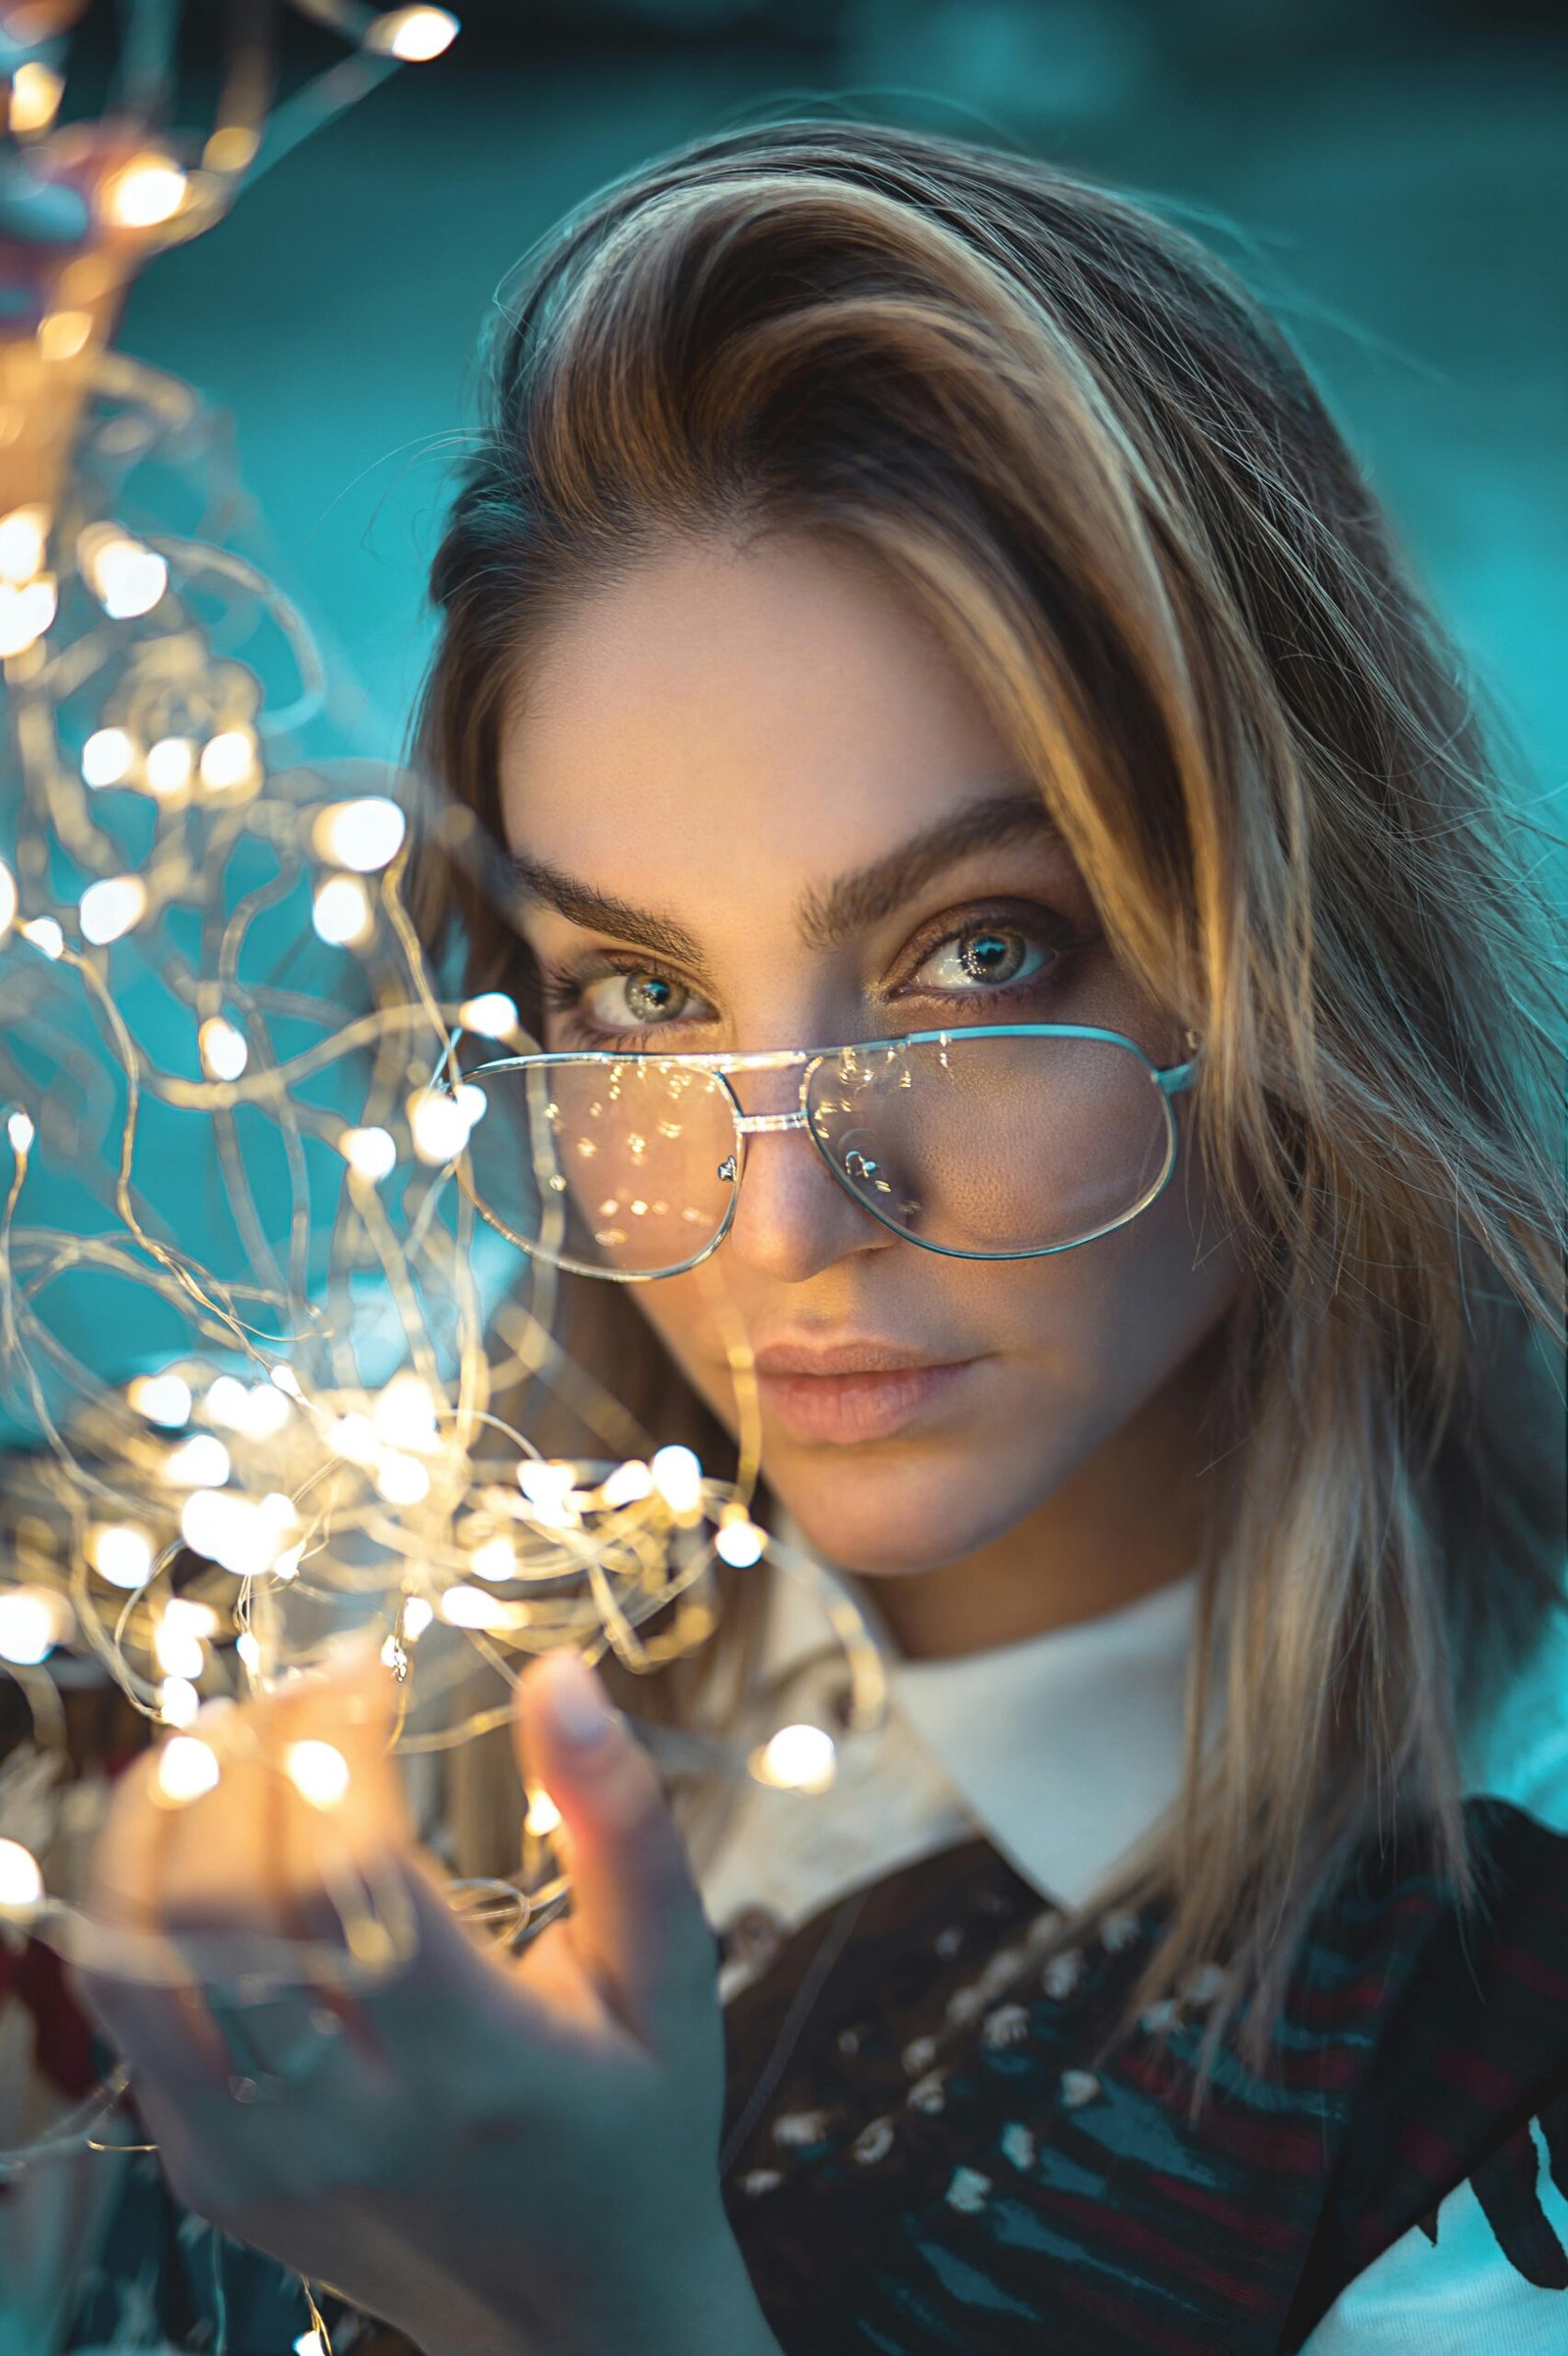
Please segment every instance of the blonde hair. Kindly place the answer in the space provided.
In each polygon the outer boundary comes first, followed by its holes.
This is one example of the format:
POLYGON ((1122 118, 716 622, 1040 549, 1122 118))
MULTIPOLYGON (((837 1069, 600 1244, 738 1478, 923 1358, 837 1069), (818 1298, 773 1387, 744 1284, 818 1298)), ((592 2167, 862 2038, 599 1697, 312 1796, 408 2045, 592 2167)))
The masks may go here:
MULTIPOLYGON (((1562 1572, 1562 1184, 1555 1147, 1563 1028, 1562 946, 1453 647, 1425 607, 1369 486, 1288 340, 1227 268, 1146 207, 1039 162, 886 126, 792 121, 706 140, 612 186, 535 254, 493 331, 484 419, 431 574, 442 629, 419 719, 421 756, 457 810, 424 876, 430 933, 462 915, 474 985, 505 979, 538 1019, 528 955, 487 905, 487 846, 499 842, 496 745, 504 700, 549 615, 675 535, 785 526, 872 552, 934 618, 1038 783, 1132 976, 1205 1043, 1193 1135, 1256 1277, 1229 1330, 1223 1393, 1232 1442, 1204 1562, 1182 1797, 1129 1891, 1160 1896, 1167 1924, 1134 2005, 1222 1955, 1262 2037, 1310 1909, 1358 1841, 1415 1827, 1458 1892, 1470 1888, 1456 1743, 1541 1631, 1562 1572), (1199 1740, 1216 1679, 1227 1710, 1213 1754, 1199 1740)), ((696 1410, 618 1287, 573 1306, 610 1324, 571 1348, 627 1391, 662 1436, 696 1410)))

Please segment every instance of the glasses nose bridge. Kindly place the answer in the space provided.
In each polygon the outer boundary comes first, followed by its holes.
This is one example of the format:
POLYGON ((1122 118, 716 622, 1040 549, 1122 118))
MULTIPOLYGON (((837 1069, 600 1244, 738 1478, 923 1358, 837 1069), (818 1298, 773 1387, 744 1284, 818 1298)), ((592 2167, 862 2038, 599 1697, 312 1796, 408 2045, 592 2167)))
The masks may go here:
POLYGON ((744 1137, 782 1133, 808 1127, 808 1116, 803 1106, 790 1111, 773 1113, 752 1114, 740 1113, 736 1124, 739 1134, 744 1137))
POLYGON ((789 1131, 808 1125, 804 1100, 804 1072, 812 1058, 809 1051, 782 1049, 769 1051, 732 1052, 713 1057, 710 1067, 721 1075, 731 1101, 737 1133, 742 1138, 789 1131), (752 1111, 742 1104, 737 1078, 747 1075, 789 1075, 770 1084, 764 1079, 761 1099, 765 1104, 770 1097, 775 1107, 783 1099, 784 1109, 752 1111))

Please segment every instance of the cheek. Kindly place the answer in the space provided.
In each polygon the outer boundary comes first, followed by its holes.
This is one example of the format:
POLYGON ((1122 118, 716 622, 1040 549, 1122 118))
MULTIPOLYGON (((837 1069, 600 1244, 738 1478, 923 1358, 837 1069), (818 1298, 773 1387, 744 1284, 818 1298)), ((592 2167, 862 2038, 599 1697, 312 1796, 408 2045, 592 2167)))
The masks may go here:
MULTIPOLYGON (((1045 1418, 1055 1432, 1103 1433, 1130 1414, 1173 1372, 1233 1304, 1246 1279, 1246 1267, 1198 1176, 1179 1164, 1170 1186, 1139 1218, 1088 1245, 1033 1261, 962 1263, 901 1247, 876 1255, 859 1300, 846 1307, 844 1323, 898 1333, 994 1357, 987 1419, 1016 1451, 1027 1419, 1040 1446, 1045 1418)), ((734 1399, 723 1371, 728 1345, 744 1341, 752 1318, 726 1280, 721 1253, 695 1272, 637 1288, 637 1305, 682 1370, 728 1424, 734 1421, 734 1399)), ((837 1451, 844 1470, 874 1468, 876 1450, 837 1451)), ((984 1433, 970 1430, 969 1445, 984 1445, 984 1433)))
POLYGON ((1168 1186, 1152 1204, 1125 1226, 1077 1249, 1034 1264, 1028 1289, 1042 1330, 1050 1333, 1071 1358, 1102 1367, 1106 1385, 1119 1389, 1136 1403, 1160 1374, 1171 1372, 1235 1298, 1246 1273, 1243 1260, 1198 1172, 1180 1162, 1168 1186))
POLYGON ((1232 1307, 1247 1278, 1239 1259, 1218 1248, 1197 1264, 1184 1225, 1175 1236, 1133 1232, 1139 1222, 1115 1235, 1014 1273, 1008 1293, 992 1295, 970 1328, 989 1326, 997 1356, 974 1370, 960 1411, 895 1447, 803 1449, 768 1434, 763 1465, 776 1495, 818 1549, 851 1570, 893 1575, 949 1565, 1004 1538, 1034 1514, 1096 1459, 1102 1459, 1109 1488, 1126 1502, 1140 1491, 1150 1469, 1188 1453, 1181 1439, 1208 1388, 1197 1355, 1232 1307))
POLYGON ((728 1426, 734 1423, 734 1401, 723 1372, 730 1344, 745 1341, 748 1320, 731 1299, 721 1271, 711 1260, 689 1273, 628 1288, 638 1310, 686 1378, 728 1426))

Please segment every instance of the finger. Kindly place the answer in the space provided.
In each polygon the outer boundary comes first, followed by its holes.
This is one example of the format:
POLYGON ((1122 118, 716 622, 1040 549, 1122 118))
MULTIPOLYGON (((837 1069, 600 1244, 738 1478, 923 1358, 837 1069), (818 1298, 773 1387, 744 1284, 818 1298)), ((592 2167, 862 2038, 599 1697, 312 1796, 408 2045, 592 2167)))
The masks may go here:
POLYGON ((318 1676, 303 1679, 237 1708, 201 1713, 188 1735, 171 1738, 120 1777, 92 1861, 89 1910, 107 1924, 151 1930, 263 1930, 301 1937, 323 1930, 323 1905, 413 1844, 406 1801, 388 1751, 393 1705, 390 1677, 377 1661, 357 1652, 318 1676), (201 1771, 189 1780, 192 1757, 201 1771))
POLYGON ((691 2019, 714 1999, 713 1945, 682 1841, 652 1760, 612 1706, 598 1676, 580 1656, 564 1647, 536 1659, 521 1679, 514 1726, 524 1780, 543 1786, 562 1815, 572 1884, 572 1934, 576 1950, 619 2018, 651 2049, 672 2043, 690 2032, 691 2019))
POLYGON ((140 2069, 187 2084, 241 2075, 200 1997, 198 1982, 250 1977, 296 1983, 327 2006, 340 2005, 352 2037, 357 2016, 336 1990, 346 1960, 394 1961, 384 1923, 386 1898, 402 1894, 395 1864, 411 1843, 402 1790, 389 1759, 390 1681, 378 1662, 350 1653, 323 1675, 299 1682, 237 1709, 200 1714, 190 1735, 160 1745, 118 1778, 89 1872, 81 1939, 84 1994, 118 2046, 140 2069), (197 1749, 207 1768, 192 1785, 188 1763, 197 1749))
POLYGON ((229 2071, 225 2050, 199 1989, 187 1979, 176 1978, 178 1960, 170 1949, 170 1978, 163 1983, 78 1967, 73 1976, 80 2000, 132 2072, 132 2086, 139 2098, 148 2079, 192 2098, 221 2090, 229 2071))

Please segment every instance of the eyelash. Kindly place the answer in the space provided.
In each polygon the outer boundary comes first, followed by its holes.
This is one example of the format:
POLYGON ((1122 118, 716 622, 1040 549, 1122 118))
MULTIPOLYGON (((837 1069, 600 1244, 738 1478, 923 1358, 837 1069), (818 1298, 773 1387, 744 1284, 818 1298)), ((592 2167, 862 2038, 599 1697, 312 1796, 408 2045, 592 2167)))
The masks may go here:
MULTIPOLYGON (((1015 903, 1008 909, 979 908, 966 912, 961 923, 946 919, 907 953, 906 961, 915 972, 940 951, 987 929, 1016 933, 1034 947, 1053 953, 1051 965, 1018 981, 956 991, 925 990, 919 995, 950 1004, 971 1004, 982 997, 989 1006, 1038 994, 1058 983, 1064 966, 1075 953, 1089 946, 1088 938, 1063 913, 1034 904, 1021 910, 1015 903)), ((659 1030, 679 1028, 679 1018, 658 1025, 609 1027, 591 1023, 582 1013, 583 994, 596 982, 618 975, 664 981, 681 990, 691 988, 679 975, 651 958, 602 951, 590 954, 574 965, 540 964, 542 1005, 571 1035, 570 1043, 587 1047, 607 1046, 634 1053, 659 1030)))

